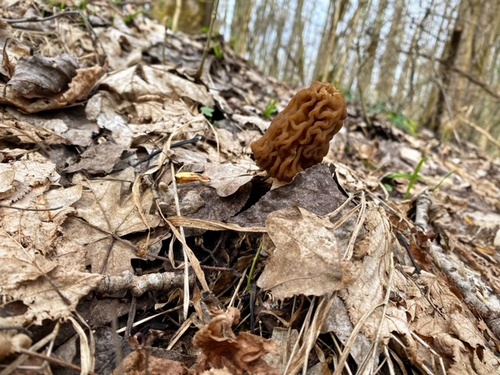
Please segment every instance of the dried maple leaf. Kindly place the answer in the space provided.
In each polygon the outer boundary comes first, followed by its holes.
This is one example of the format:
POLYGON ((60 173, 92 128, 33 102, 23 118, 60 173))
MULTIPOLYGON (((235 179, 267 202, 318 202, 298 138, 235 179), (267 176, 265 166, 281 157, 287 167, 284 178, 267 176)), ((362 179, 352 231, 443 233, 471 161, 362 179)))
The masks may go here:
POLYGON ((274 341, 266 340, 261 337, 245 332, 237 335, 233 332, 231 327, 239 322, 240 314, 239 309, 230 307, 227 312, 217 311, 211 321, 196 334, 193 339, 193 344, 202 350, 196 365, 196 374, 200 374, 207 370, 216 369, 227 369, 231 374, 240 375, 247 374, 252 375, 263 374, 274 375, 279 373, 273 369, 263 360, 263 356, 276 350, 276 345, 274 341))

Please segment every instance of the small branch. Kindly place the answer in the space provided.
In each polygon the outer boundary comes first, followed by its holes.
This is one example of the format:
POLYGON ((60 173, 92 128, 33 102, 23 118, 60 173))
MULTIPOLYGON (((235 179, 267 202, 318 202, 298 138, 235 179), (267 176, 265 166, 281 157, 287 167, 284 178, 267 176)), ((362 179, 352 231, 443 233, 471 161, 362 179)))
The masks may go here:
MULTIPOLYGON (((459 69, 453 66, 447 66, 449 65, 447 61, 421 52, 417 52, 416 54, 421 57, 423 57, 432 61, 436 61, 448 67, 452 71, 466 78, 471 82, 480 87, 487 93, 495 99, 500 100, 500 94, 494 91, 494 89, 487 84, 478 79, 470 74, 459 69)), ((413 53, 409 51, 400 50, 398 51, 408 55, 412 55, 413 53)))
POLYGON ((500 149, 500 143, 498 140, 494 139, 492 135, 488 133, 488 132, 469 120, 464 117, 460 115, 459 114, 458 119, 459 121, 467 125, 483 135, 484 136, 492 143, 497 147, 500 149))
POLYGON ((210 44, 212 37, 213 30, 217 15, 218 10, 219 0, 215 0, 209 30, 207 37, 207 41, 204 50, 201 62, 199 67, 197 71, 194 76, 195 80, 200 80, 202 75, 203 69, 204 64, 210 47, 210 44))
POLYGON ((77 11, 66 11, 68 12, 63 12, 47 17, 32 17, 13 19, 0 18, 0 20, 9 24, 25 23, 36 22, 43 22, 51 20, 56 18, 75 15, 81 16, 81 13, 77 11))

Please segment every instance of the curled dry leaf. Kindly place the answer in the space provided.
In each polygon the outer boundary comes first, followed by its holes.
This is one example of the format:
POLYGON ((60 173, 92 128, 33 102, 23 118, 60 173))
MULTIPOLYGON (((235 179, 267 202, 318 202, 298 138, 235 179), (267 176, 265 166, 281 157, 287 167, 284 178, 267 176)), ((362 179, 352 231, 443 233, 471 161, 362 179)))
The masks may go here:
POLYGON ((0 102, 15 106, 27 113, 35 113, 53 109, 62 108, 86 98, 97 81, 104 73, 104 68, 96 66, 90 68, 78 69, 78 63, 74 57, 68 55, 52 58, 37 55, 20 59, 15 68, 15 73, 5 86, 0 84, 0 89, 6 93, 5 97, 0 97, 0 102))
MULTIPOLYGON (((377 207, 370 204, 367 208, 365 220, 363 225, 366 230, 366 234, 362 240, 356 244, 352 261, 360 267, 359 277, 350 285, 339 293, 341 297, 345 302, 351 319, 355 325, 361 319, 363 315, 373 310, 384 301, 387 286, 392 267, 391 259, 392 255, 392 243, 393 239, 390 224, 385 214, 377 207)), ((371 339, 375 338, 381 317, 381 310, 377 309, 367 320, 362 331, 371 339)), ((395 315, 394 319, 384 321, 382 328, 382 336, 388 338, 397 320, 395 315)))
POLYGON ((327 219, 323 219, 300 207, 294 207, 271 213, 266 222, 269 235, 276 248, 271 255, 261 276, 257 283, 259 287, 271 291, 276 298, 282 299, 301 294, 318 296, 344 288, 354 280, 358 273, 358 267, 353 263, 343 260, 336 233, 333 224, 327 219))
POLYGON ((130 346, 135 350, 124 358, 120 366, 119 366, 113 371, 113 375, 120 375, 124 374, 129 375, 139 375, 143 374, 158 375, 168 374, 171 375, 188 375, 188 370, 182 363, 175 361, 155 356, 149 353, 150 348, 146 348, 138 343, 136 336, 129 339, 130 346))
POLYGON ((30 347, 32 342, 30 337, 23 333, 12 333, 8 331, 6 332, 0 333, 0 361, 1 361, 22 349, 26 349, 30 347))
POLYGON ((239 322, 240 317, 240 313, 238 309, 231 307, 226 312, 220 311, 215 312, 215 316, 193 337, 193 344, 202 350, 196 365, 196 374, 200 374, 207 370, 216 369, 227 369, 231 374, 240 375, 246 374, 253 375, 261 374, 278 375, 277 371, 273 369, 264 361, 263 356, 267 354, 276 351, 276 343, 270 340, 266 340, 261 337, 245 332, 238 335, 234 333, 231 327, 239 322))
POLYGON ((239 188, 249 182, 254 177, 248 172, 252 169, 250 165, 237 165, 228 163, 224 164, 207 163, 205 166, 205 174, 211 179, 206 184, 216 189, 217 193, 220 197, 227 197, 237 192, 239 188))
POLYGON ((64 55, 57 58, 50 58, 39 55, 35 55, 28 58, 22 58, 17 64, 15 68, 15 73, 6 86, 13 89, 20 96, 27 99, 31 99, 49 97, 67 89, 68 85, 76 74, 78 64, 75 58, 69 55, 64 55))

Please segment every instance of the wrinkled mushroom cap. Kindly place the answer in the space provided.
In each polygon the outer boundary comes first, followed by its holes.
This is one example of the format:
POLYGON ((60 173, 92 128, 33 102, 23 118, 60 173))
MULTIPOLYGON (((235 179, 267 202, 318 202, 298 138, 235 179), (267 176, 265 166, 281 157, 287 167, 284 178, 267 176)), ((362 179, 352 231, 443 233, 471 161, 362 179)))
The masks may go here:
POLYGON ((320 163, 329 150, 329 143, 333 137, 343 127, 343 121, 347 116, 347 111, 343 94, 330 84, 323 82, 314 82, 311 87, 299 91, 292 99, 286 108, 275 118, 262 138, 252 143, 251 148, 256 160, 256 164, 261 168, 267 171, 269 175, 281 181, 289 182, 299 172, 316 164, 320 163))

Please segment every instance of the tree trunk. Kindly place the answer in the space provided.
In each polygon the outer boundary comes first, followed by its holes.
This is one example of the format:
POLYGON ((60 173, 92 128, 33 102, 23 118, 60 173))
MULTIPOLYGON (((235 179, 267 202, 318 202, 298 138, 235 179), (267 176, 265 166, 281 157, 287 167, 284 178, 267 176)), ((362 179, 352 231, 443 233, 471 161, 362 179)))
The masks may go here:
POLYGON ((285 80, 290 82, 292 81, 296 71, 298 69, 300 74, 301 64, 303 68, 304 48, 302 35, 304 31, 302 16, 302 12, 304 3, 304 0, 297 0, 297 6, 295 12, 293 25, 290 39, 287 46, 286 51, 287 57, 284 72, 285 80))
POLYGON ((347 2, 346 0, 343 0, 335 5, 335 9, 334 14, 330 27, 326 50, 326 57, 323 68, 321 77, 321 81, 332 80, 333 76, 329 79, 330 66, 332 62, 335 51, 336 43, 337 31, 337 27, 340 20, 346 8, 347 2))
POLYGON ((236 53, 244 57, 247 51, 247 44, 249 33, 249 26, 253 9, 256 0, 235 0, 235 6, 231 28, 231 40, 234 41, 234 49, 236 53))
POLYGON ((318 47, 316 58, 316 62, 315 67, 313 73, 313 80, 321 80, 321 73, 326 60, 326 50, 325 46, 327 45, 327 39, 330 33, 329 30, 331 23, 328 21, 333 17, 333 13, 335 8, 335 1, 331 0, 328 7, 327 14, 323 28, 320 43, 318 47))
POLYGON ((370 37, 369 42, 363 54, 358 81, 358 87, 360 91, 366 91, 371 85, 377 53, 380 41, 380 35, 384 20, 384 14, 387 7, 387 0, 379 0, 376 19, 368 29, 367 33, 370 37))
POLYGON ((350 89, 351 85, 346 82, 352 81, 355 75, 354 70, 351 65, 349 70, 347 66, 348 59, 352 56, 350 47, 354 45, 354 39, 357 34, 356 31, 358 28, 359 22, 361 18, 362 13, 365 9, 368 3, 368 0, 360 0, 360 1, 351 20, 349 22, 347 29, 347 39, 345 42, 345 47, 343 53, 340 55, 336 71, 334 75, 334 82, 339 83, 345 87, 345 88, 350 89))
POLYGON ((388 103, 392 102, 395 74, 399 61, 398 46, 400 46, 402 41, 402 27, 404 24, 404 20, 402 17, 404 6, 403 0, 395 0, 391 24, 386 44, 385 49, 380 60, 380 72, 376 87, 376 93, 379 100, 388 103))
POLYGON ((284 29, 286 20, 286 12, 281 9, 276 9, 276 12, 272 12, 277 16, 277 22, 276 37, 272 47, 272 63, 270 63, 269 72, 270 75, 277 79, 280 71, 281 63, 280 54, 282 46, 282 42, 283 34, 284 29))

